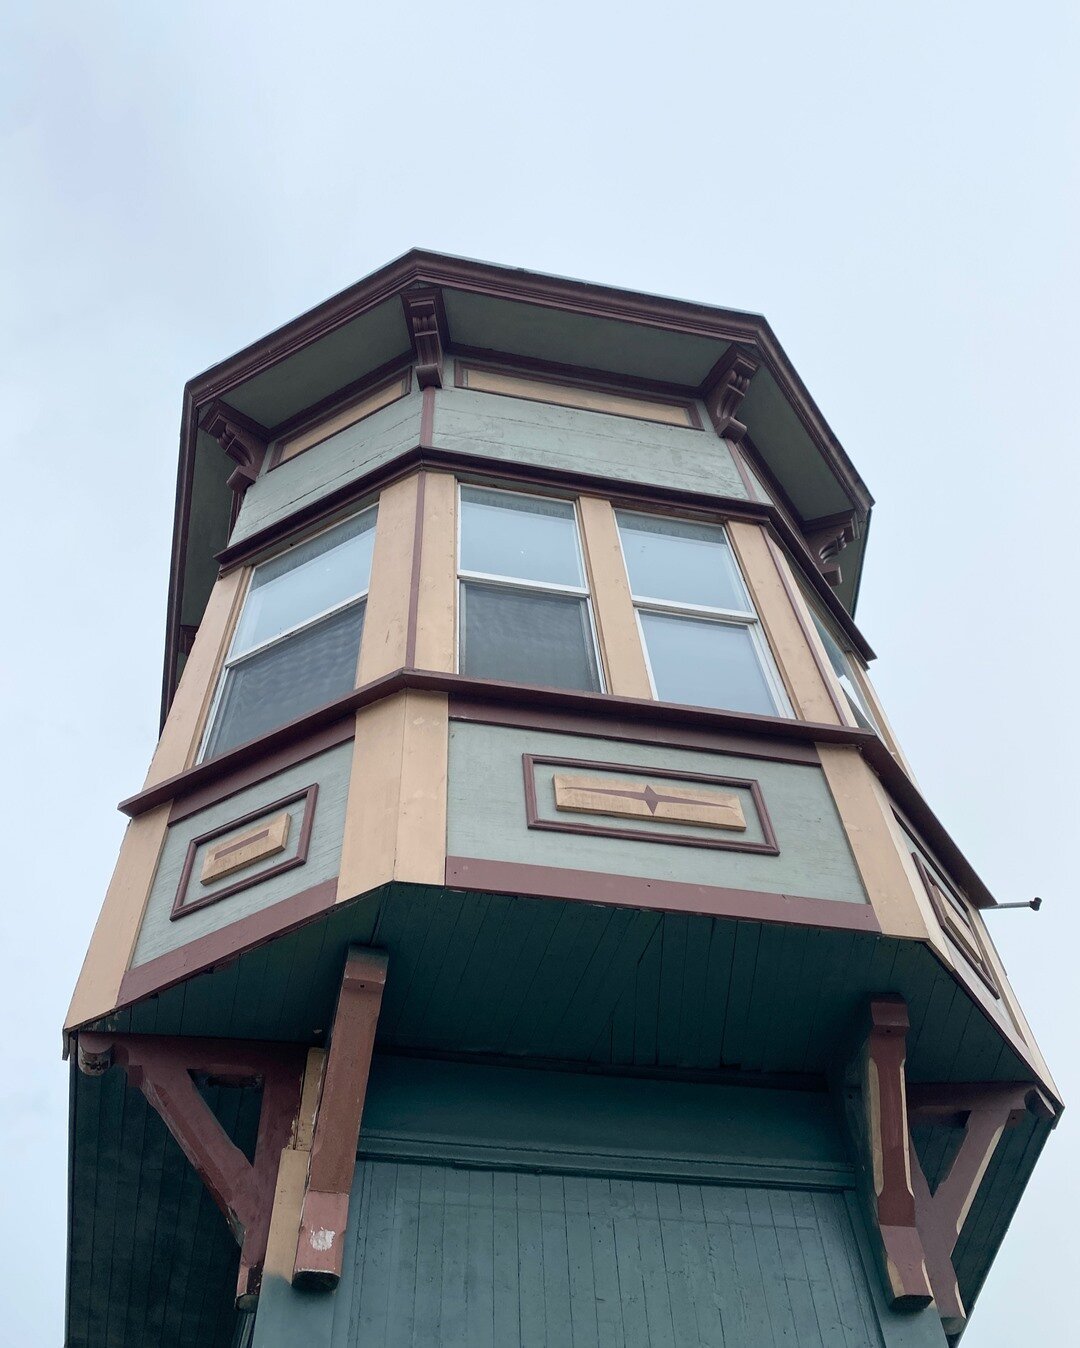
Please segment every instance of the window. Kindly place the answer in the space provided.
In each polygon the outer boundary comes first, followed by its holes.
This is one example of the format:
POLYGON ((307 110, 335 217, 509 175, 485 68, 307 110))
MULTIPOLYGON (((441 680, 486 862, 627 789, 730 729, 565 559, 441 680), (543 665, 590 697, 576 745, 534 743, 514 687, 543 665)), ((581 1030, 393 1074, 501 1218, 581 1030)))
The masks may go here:
POLYGON ((575 507, 572 502, 464 486, 460 490, 459 589, 460 672, 476 677, 592 691, 601 689, 599 666, 579 541, 575 507))
POLYGON ((857 724, 863 728, 880 731, 868 701, 857 678, 851 658, 834 637, 811 605, 811 615, 830 663, 836 675, 857 724))
POLYGON ((769 715, 791 715, 791 710, 723 527, 620 512, 616 513, 630 586, 643 638, 654 693, 661 700, 769 715))
POLYGON ((372 557, 376 511, 375 507, 307 540, 256 567, 226 662, 211 719, 202 757, 211 757, 268 732, 348 692, 354 687, 372 557))

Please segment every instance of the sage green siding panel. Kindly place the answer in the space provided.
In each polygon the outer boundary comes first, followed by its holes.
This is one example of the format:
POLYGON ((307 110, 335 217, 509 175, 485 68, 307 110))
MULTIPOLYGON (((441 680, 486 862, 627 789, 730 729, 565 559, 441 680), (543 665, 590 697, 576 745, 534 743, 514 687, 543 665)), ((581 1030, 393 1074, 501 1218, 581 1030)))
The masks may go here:
POLYGON ((746 499, 747 493, 727 446, 710 429, 703 431, 542 403, 520 398, 455 388, 439 390, 435 398, 434 442, 437 447, 494 459, 610 478, 638 485, 656 485, 746 499))
POLYGON ((837 1185, 851 1184, 850 1162, 826 1092, 781 1090, 697 1082, 678 1082, 447 1062, 379 1054, 374 1058, 360 1141, 360 1152, 371 1156, 451 1159, 466 1164, 522 1165, 566 1171, 616 1171, 647 1176, 731 1178, 837 1185))
MULTIPOLYGON (((351 742, 295 765, 169 827, 135 950, 134 967, 337 875, 340 855, 352 754, 351 742), (317 783, 319 787, 307 862, 173 921, 170 916, 190 840, 317 783)), ((269 865, 294 853, 299 839, 299 819, 294 819, 285 853, 267 860, 269 865)), ((242 870, 207 888, 207 893, 245 878, 242 870)), ((197 869, 191 881, 191 889, 199 889, 197 869)), ((276 999, 283 989, 273 991, 276 999)))
MULTIPOLYGON (((312 1333, 296 1323, 296 1342, 354 1348, 364 1345, 563 1345, 639 1345, 643 1348, 767 1348, 788 1343, 807 1348, 944 1348, 944 1335, 926 1332, 936 1317, 900 1317, 878 1308, 843 1195, 830 1192, 668 1183, 508 1171, 472 1171, 443 1166, 364 1160, 357 1166, 342 1280, 333 1298, 333 1329, 326 1339, 321 1316, 311 1316, 312 1333)), ((257 1348, 278 1348, 284 1339, 256 1339, 257 1348)))
MULTIPOLYGON (((458 722, 450 727, 448 849, 450 855, 584 870, 861 903, 867 901, 831 795, 820 768, 663 747, 621 744, 575 736, 458 722), (772 856, 527 828, 522 758, 523 753, 590 761, 584 772, 603 772, 603 762, 758 780, 781 853, 772 856)), ((706 830, 590 814, 588 823, 701 836, 706 830)), ((549 767, 538 769, 538 806, 542 817, 555 817, 549 767)), ((561 819, 580 823, 585 816, 563 814, 561 819)))
POLYGON ((417 390, 270 470, 264 470, 246 493, 230 541, 233 545, 276 523, 418 445, 422 396, 417 390))

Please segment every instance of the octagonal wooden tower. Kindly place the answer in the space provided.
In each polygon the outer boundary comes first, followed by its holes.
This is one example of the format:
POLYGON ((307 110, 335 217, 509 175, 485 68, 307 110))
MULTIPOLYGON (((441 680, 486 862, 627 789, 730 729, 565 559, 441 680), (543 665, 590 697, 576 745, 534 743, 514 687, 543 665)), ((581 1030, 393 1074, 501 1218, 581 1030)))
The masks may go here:
POLYGON ((193 381, 184 396, 161 739, 143 788, 120 806, 132 818, 66 1023, 73 1058, 68 1342, 71 1346, 481 1344, 940 1345, 959 1333, 1061 1104, 983 924, 993 899, 920 794, 865 674, 871 651, 852 620, 872 499, 762 318, 414 251, 193 381))

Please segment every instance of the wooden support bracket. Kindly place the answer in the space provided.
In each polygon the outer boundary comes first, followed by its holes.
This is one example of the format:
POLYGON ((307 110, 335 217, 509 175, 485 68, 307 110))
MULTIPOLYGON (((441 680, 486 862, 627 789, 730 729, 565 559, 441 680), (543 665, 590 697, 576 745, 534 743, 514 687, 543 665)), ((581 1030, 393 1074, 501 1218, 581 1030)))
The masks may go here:
POLYGON ((294 1285, 333 1289, 340 1280, 350 1195, 356 1164, 357 1146, 387 968, 386 955, 366 948, 351 947, 347 957, 330 1042, 315 1125, 293 1273, 294 1285))
POLYGON ((906 1038, 909 1022, 906 1002, 901 997, 877 997, 869 1003, 869 1026, 854 1067, 861 1091, 852 1121, 860 1155, 863 1183, 879 1238, 878 1253, 889 1303, 897 1309, 916 1309, 927 1306, 933 1297, 918 1226, 909 1155, 905 1076, 906 1038))
POLYGON ((412 344, 416 357, 416 372, 417 384, 420 389, 443 387, 443 375, 446 323, 441 294, 438 290, 418 288, 405 291, 401 297, 412 344))
POLYGON ((759 364, 756 358, 732 344, 706 377, 701 389, 701 394, 717 435, 738 443, 746 433, 747 427, 736 416, 759 364))
POLYGON ((959 1334, 967 1320, 952 1261, 953 1250, 1002 1133, 1030 1112, 1049 1121, 1055 1117, 1054 1107, 1040 1090, 1029 1083, 951 1084, 912 1086, 909 1091, 911 1124, 924 1123, 964 1128, 963 1139, 947 1173, 931 1193, 913 1145, 908 1143, 918 1226, 923 1242, 934 1299, 947 1334, 959 1334))
POLYGON ((84 1032, 78 1036, 79 1067, 89 1075, 99 1075, 115 1064, 124 1067, 130 1084, 139 1090, 158 1113, 223 1212, 242 1250, 236 1295, 239 1306, 250 1306, 258 1296, 280 1155, 292 1137, 299 1107, 306 1051, 298 1045, 143 1035, 114 1035, 84 1032), (191 1073, 197 1073, 220 1085, 261 1085, 263 1091, 254 1163, 234 1145, 196 1086, 191 1073))

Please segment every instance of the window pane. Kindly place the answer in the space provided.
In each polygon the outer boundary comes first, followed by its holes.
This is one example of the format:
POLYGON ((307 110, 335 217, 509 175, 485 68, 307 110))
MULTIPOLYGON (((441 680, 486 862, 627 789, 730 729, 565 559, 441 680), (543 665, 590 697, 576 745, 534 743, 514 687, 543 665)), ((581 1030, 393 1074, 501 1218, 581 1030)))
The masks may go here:
POLYGON ((583 588, 584 583, 578 548, 575 512, 572 503, 464 487, 461 491, 461 569, 490 575, 583 588))
POLYGON ((598 691, 599 679, 593 650, 587 601, 575 597, 529 593, 498 587, 462 584, 461 623, 462 642, 461 671, 469 676, 564 688, 598 691))
POLYGON ((878 730, 869 707, 854 676, 849 658, 814 611, 811 614, 831 665, 838 678, 857 723, 864 728, 878 730))
POLYGON ((233 658, 367 589, 369 585, 376 513, 369 510, 263 564, 255 570, 232 651, 233 658))
POLYGON ((762 670, 749 628, 736 625, 642 612, 641 620, 658 698, 667 701, 773 715, 779 710, 762 670))
POLYGON ((204 756, 210 757, 267 732, 349 692, 354 687, 365 605, 361 601, 228 669, 213 731, 204 756))
POLYGON ((717 526, 619 513, 617 517, 632 591, 635 597, 750 612, 751 608, 722 529, 717 526))

